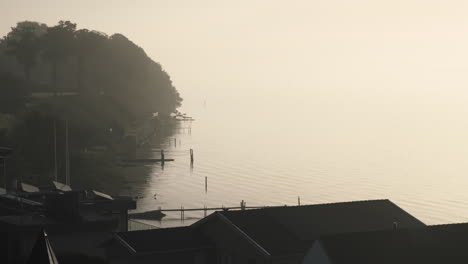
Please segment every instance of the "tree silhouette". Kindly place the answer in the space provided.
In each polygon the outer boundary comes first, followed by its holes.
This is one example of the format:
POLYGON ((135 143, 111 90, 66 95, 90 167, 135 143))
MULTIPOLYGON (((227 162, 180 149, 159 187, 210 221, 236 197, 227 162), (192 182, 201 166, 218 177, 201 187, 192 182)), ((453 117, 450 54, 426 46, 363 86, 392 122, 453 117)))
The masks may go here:
POLYGON ((58 25, 51 27, 47 28, 47 33, 43 37, 42 41, 43 49, 43 54, 44 58, 50 62, 51 68, 51 77, 53 90, 55 97, 57 94, 57 69, 58 63, 64 60, 73 54, 75 42, 74 41, 76 28, 76 24, 72 23, 69 21, 59 21, 58 25))
POLYGON ((21 149, 13 166, 23 175, 48 175, 53 169, 53 154, 50 147, 53 143, 53 120, 67 120, 69 125, 71 158, 76 166, 72 166, 72 173, 90 173, 90 168, 98 166, 104 170, 115 163, 116 154, 129 152, 127 148, 120 146, 128 141, 125 137, 127 130, 140 132, 143 136, 148 127, 159 128, 164 123, 170 126, 172 122, 164 122, 165 118, 170 121, 170 113, 176 111, 182 100, 169 75, 160 64, 152 60, 143 49, 121 34, 106 35, 96 31, 85 29, 77 30, 75 24, 68 21, 62 21, 51 27, 34 22, 19 22, 0 43, 0 113, 7 113, 14 118, 9 128, 0 132, 0 141, 10 146, 21 149), (78 90, 79 96, 61 96, 50 99, 47 94, 39 93, 51 88, 56 96, 62 86, 78 90), (84 150, 96 146, 106 146, 115 152, 106 152, 105 156, 88 156, 84 150), (159 113, 158 120, 153 118, 155 111, 159 113), (95 157, 103 162, 94 163, 95 157), (112 136, 108 133, 112 127, 112 136))
POLYGON ((27 92, 26 85, 23 79, 7 73, 0 74, 0 113, 7 113, 14 114, 24 109, 24 105, 26 101, 27 96, 27 92))
POLYGON ((97 55, 97 53, 103 49, 108 38, 105 34, 95 31, 90 31, 86 29, 82 29, 75 32, 75 52, 77 59, 77 88, 79 92, 83 92, 84 88, 85 70, 86 60, 88 57, 97 55))
POLYGON ((26 22, 19 22, 16 27, 13 27, 11 32, 6 36, 4 40, 7 46, 6 54, 10 55, 15 57, 18 62, 22 65, 26 81, 29 82, 30 80, 30 74, 32 69, 37 62, 37 58, 41 48, 38 42, 41 35, 42 35, 46 32, 47 28, 46 24, 41 24, 34 22, 24 21, 26 22))

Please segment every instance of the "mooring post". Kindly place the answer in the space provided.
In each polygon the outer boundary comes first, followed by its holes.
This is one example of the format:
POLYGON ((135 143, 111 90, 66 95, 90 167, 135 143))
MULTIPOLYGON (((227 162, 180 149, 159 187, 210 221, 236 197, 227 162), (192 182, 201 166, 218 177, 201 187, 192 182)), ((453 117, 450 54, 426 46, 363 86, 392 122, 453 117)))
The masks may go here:
POLYGON ((240 204, 241 210, 245 210, 246 206, 246 204, 244 200, 242 200, 240 204))
POLYGON ((192 165, 194 162, 194 154, 193 149, 190 149, 190 161, 192 165))
POLYGON ((205 191, 207 194, 207 176, 205 176, 205 191))
POLYGON ((164 150, 161 149, 161 163, 164 167, 165 159, 164 150))
POLYGON ((298 196, 298 205, 300 206, 301 205, 300 200, 300 196, 298 196))

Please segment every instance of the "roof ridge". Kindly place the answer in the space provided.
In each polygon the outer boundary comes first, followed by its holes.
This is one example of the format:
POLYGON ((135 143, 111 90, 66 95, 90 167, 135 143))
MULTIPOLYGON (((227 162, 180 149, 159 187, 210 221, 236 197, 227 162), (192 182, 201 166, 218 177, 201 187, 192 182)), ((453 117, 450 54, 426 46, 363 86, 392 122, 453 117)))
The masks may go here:
POLYGON ((405 210, 396 204, 394 203, 390 200, 388 200, 390 203, 391 204, 398 209, 399 209, 406 215, 415 220, 419 222, 425 226, 427 226, 426 224, 414 216, 409 213, 405 210))
POLYGON ((118 234, 115 234, 114 237, 118 242, 128 250, 129 250, 131 254, 135 254, 137 252, 133 246, 131 245, 124 239, 118 234))
POLYGON ((216 213, 217 216, 224 222, 228 224, 232 227, 245 238, 251 243, 264 254, 269 257, 271 257, 271 253, 269 252, 264 248, 255 240, 246 233, 240 228, 227 218, 227 217, 220 213, 216 213))
MULTIPOLYGON (((363 203, 374 202, 378 202, 387 201, 391 202, 389 199, 385 198, 386 199, 359 200, 349 201, 335 202, 323 203, 311 204, 291 205, 289 205, 267 206, 259 208, 242 210, 232 210, 228 211, 228 213, 232 212, 251 211, 256 211, 268 209, 287 208, 298 208, 302 207, 323 206, 329 205, 350 204, 363 203)), ((222 213, 224 211, 217 211, 215 212, 220 212, 222 213)))
POLYGON ((468 225, 468 222, 459 222, 455 223, 449 223, 441 224, 427 225, 427 227, 438 227, 447 226, 462 225, 468 225))
POLYGON ((392 202, 388 199, 370 199, 368 200, 355 200, 351 201, 333 202, 324 203, 312 204, 299 205, 289 206, 286 207, 294 207, 311 206, 317 206, 326 205, 343 204, 362 203, 374 202, 383 201, 388 201, 392 202))

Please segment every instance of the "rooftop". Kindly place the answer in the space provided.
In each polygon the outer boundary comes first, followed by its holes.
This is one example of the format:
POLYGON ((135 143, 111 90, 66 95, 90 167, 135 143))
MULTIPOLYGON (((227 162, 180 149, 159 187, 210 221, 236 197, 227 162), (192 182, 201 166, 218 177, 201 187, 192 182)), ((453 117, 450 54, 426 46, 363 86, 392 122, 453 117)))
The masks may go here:
POLYGON ((448 225, 430 226, 418 228, 363 232, 330 235, 321 237, 319 241, 329 257, 334 264, 347 263, 359 263, 363 264, 370 263, 451 263, 468 263, 468 224, 452 224, 448 225))
POLYGON ((190 227, 177 227, 173 228, 157 229, 141 231, 123 232, 117 234, 117 236, 130 246, 133 253, 145 253, 150 252, 154 253, 161 252, 166 252, 183 251, 204 248, 208 248, 213 245, 203 236, 190 227))
POLYGON ((320 235, 393 229, 393 222, 398 222, 398 226, 403 228, 416 227, 422 227, 426 225, 390 201, 386 200, 370 200, 368 201, 359 201, 324 204, 284 207, 272 207, 262 209, 218 212, 246 234, 272 255, 280 255, 290 253, 303 253, 320 235))

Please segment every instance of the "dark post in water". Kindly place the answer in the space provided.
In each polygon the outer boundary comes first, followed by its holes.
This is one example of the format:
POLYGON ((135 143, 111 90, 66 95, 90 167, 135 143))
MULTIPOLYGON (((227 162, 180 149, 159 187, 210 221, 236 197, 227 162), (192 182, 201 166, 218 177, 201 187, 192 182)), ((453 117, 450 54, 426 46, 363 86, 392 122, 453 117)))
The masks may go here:
POLYGON ((165 159, 164 150, 161 150, 161 163, 163 167, 164 165, 165 159))
POLYGON ((193 149, 190 149, 190 159, 192 166, 194 162, 194 156, 193 149))

